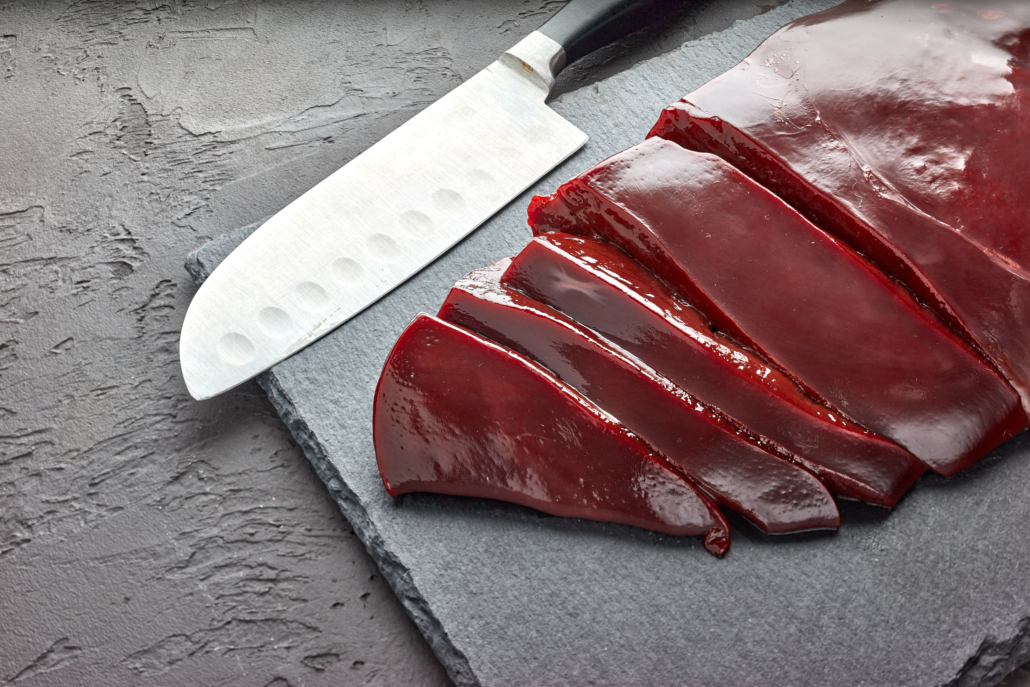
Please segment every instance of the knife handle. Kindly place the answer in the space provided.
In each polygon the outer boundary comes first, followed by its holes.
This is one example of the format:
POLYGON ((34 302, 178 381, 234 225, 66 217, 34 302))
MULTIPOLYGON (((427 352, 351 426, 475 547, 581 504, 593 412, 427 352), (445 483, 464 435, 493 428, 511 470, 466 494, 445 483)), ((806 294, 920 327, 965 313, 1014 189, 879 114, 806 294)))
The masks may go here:
POLYGON ((542 26, 537 31, 561 45, 565 52, 565 65, 574 62, 588 54, 669 14, 672 10, 683 6, 682 0, 571 0, 542 26))

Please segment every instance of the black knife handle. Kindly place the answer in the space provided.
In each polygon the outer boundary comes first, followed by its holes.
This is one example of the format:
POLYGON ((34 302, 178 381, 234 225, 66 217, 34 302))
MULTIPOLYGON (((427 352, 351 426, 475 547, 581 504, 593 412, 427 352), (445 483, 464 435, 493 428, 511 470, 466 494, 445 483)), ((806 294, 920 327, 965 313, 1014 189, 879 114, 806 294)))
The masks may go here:
POLYGON ((538 31, 561 45, 566 52, 566 64, 570 64, 590 53, 667 15, 671 10, 683 6, 683 0, 571 0, 542 26, 538 31))

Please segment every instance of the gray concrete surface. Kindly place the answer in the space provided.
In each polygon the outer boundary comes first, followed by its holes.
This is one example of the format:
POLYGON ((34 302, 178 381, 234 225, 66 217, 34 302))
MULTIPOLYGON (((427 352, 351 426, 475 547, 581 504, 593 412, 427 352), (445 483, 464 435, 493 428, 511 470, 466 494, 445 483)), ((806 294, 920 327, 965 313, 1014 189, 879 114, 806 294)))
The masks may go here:
MULTIPOLYGON (((185 254, 228 227, 246 224, 278 209, 417 111, 478 70, 560 6, 562 2, 249 2, 167 2, 0 2, 0 683, 24 685, 441 685, 446 676, 259 388, 253 383, 205 404, 189 400, 179 374, 176 347, 179 326, 194 289, 181 266, 185 254)), ((564 79, 565 84, 580 84, 678 44, 695 29, 689 16, 602 54, 564 79)))
MULTIPOLYGON (((436 2, 0 2, 0 682, 21 685, 442 685, 448 679, 260 389, 254 383, 202 404, 189 400, 178 372, 177 331, 194 288, 180 267, 185 254, 227 228, 251 223, 273 212, 488 62, 562 4, 543 0, 436 2)), ((688 7, 678 20, 606 51, 562 79, 565 92, 779 3, 726 2, 688 7)))

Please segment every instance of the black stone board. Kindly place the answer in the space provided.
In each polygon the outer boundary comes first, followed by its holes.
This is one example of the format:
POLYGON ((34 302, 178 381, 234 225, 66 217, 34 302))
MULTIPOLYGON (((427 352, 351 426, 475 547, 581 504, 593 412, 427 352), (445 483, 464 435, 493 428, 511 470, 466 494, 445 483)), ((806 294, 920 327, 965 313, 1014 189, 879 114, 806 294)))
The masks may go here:
MULTIPOLYGON (((836 4, 825 0, 796 0, 556 100, 552 107, 591 136, 588 146, 424 271, 335 332, 261 376, 260 383, 457 685, 642 684, 811 685, 993 685, 1030 657, 1030 435, 1021 435, 963 474, 951 479, 923 477, 893 512, 844 503, 842 529, 836 534, 770 538, 735 519, 731 552, 721 561, 705 553, 698 540, 667 537, 627 527, 551 517, 497 502, 416 494, 393 499, 385 493, 376 468, 371 437, 372 396, 382 363, 403 327, 420 311, 435 312, 454 281, 469 270, 516 253, 530 238, 524 211, 532 194, 552 192, 563 180, 643 138, 661 108, 734 65, 784 22, 836 4)), ((189 256, 187 267, 198 282, 257 224, 222 236, 189 256)))

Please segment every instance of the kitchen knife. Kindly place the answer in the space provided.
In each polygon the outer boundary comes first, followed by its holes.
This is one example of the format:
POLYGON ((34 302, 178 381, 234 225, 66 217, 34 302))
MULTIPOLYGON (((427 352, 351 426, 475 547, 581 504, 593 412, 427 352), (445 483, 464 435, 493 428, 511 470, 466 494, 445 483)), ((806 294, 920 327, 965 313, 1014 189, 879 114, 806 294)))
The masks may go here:
POLYGON ((588 137, 544 104, 564 66, 660 17, 680 3, 669 0, 572 0, 548 21, 475 76, 440 99, 269 219, 222 262, 198 290, 185 316, 180 337, 180 360, 187 389, 196 400, 208 398, 238 385, 317 340, 369 306, 431 262, 585 144, 588 137))

